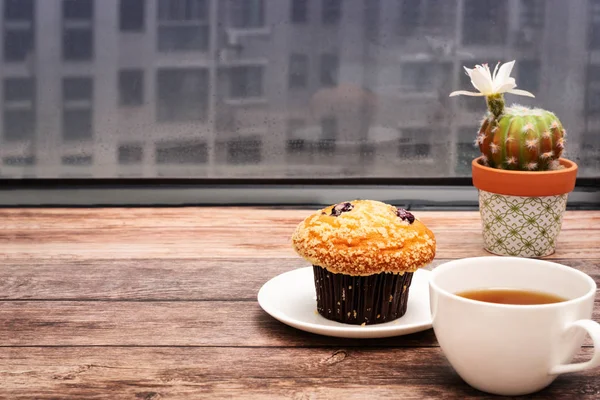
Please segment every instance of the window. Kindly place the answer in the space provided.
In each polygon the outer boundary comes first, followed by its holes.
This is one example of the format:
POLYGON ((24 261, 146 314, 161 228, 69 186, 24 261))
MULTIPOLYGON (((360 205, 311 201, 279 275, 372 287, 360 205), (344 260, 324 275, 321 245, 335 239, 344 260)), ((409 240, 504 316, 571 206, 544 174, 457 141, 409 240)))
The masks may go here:
POLYGON ((63 16, 65 20, 92 20, 93 15, 94 0, 63 0, 63 16))
POLYGON ((252 28, 259 28, 263 27, 265 23, 264 18, 264 0, 229 0, 231 14, 230 15, 232 27, 245 29, 252 28))
POLYGON ((94 4, 93 0, 63 0, 63 59, 66 61, 78 62, 85 61, 89 61, 93 60, 94 50, 93 40, 94 42, 92 21, 93 17, 93 8, 94 4))
POLYGON ((192 140, 187 140, 185 141, 170 141, 160 142, 156 144, 156 164, 206 164, 208 160, 208 148, 205 142, 192 140))
POLYGON ((304 24, 308 22, 309 4, 309 0, 291 0, 291 14, 290 19, 292 23, 299 24, 304 24))
POLYGON ((9 62, 24 62, 34 49, 34 42, 35 2, 32 0, 6 0, 4 3, 4 32, 3 55, 4 61, 9 62))
POLYGON ((417 29, 421 23, 421 16, 422 0, 404 0, 398 4, 400 4, 400 8, 399 29, 401 35, 406 36, 414 34, 417 29))
POLYGON ((600 0, 590 0, 590 23, 589 36, 588 40, 590 49, 600 49, 600 0))
POLYGON ((234 67, 230 69, 231 84, 230 87, 230 98, 234 99, 239 98, 253 98, 262 97, 263 93, 263 66, 244 66, 242 67, 234 67))
POLYGON ((479 153, 473 145, 474 130, 487 109, 482 97, 447 97, 454 90, 473 90, 462 66, 518 60, 512 74, 520 88, 536 94, 536 99, 506 95, 506 101, 546 108, 556 113, 568 131, 567 157, 580 163, 579 178, 600 177, 600 152, 595 145, 600 123, 600 0, 204 0, 0 0, 0 167, 13 170, 1 175, 10 179, 25 176, 51 178, 71 176, 165 178, 250 179, 305 178, 469 177, 471 160, 479 153), (91 165, 62 164, 61 156, 91 156, 91 165), (32 164, 13 157, 32 157, 32 164))
POLYGON ((466 45, 502 45, 506 42, 507 28, 507 0, 465 0, 464 7, 464 13, 462 35, 462 42, 466 45))
POLYGON ((90 140, 93 136, 93 115, 92 110, 93 88, 93 80, 88 77, 73 77, 63 79, 63 139, 67 141, 90 140))
POLYGON ((339 60, 337 54, 322 54, 320 58, 320 82, 322 87, 327 87, 336 86, 338 81, 339 60))
POLYGON ((35 80, 30 78, 6 78, 4 82, 3 99, 4 103, 3 118, 3 139, 9 142, 28 140, 35 136, 36 124, 35 102, 36 98, 35 89, 35 80))
POLYGON ((520 25, 523 27, 540 28, 544 26, 545 0, 521 0, 520 3, 521 10, 520 11, 520 25))
POLYGON ((471 172, 471 163, 473 159, 481 155, 479 149, 474 142, 480 128, 476 126, 472 126, 468 127, 459 128, 456 145, 456 161, 455 172, 457 176, 470 176, 471 172))
POLYGON ((227 144, 227 164, 259 164, 262 159, 262 142, 260 138, 245 138, 229 141, 227 144))
POLYGON ((406 63, 402 65, 401 76, 400 83, 401 81, 401 90, 405 92, 432 92, 435 88, 435 68, 434 64, 428 63, 412 62, 414 63, 406 63))
POLYGON ((131 143, 127 144, 121 144, 118 148, 118 164, 124 165, 141 164, 143 159, 143 149, 142 145, 131 143))
POLYGON ((145 0, 120 0, 120 21, 119 23, 121 32, 141 32, 144 30, 145 22, 145 0))
POLYGON ((288 85, 290 89, 306 88, 308 84, 308 73, 309 67, 308 60, 308 56, 304 54, 295 54, 290 54, 289 69, 289 74, 288 85))
POLYGON ((208 95, 208 73, 206 69, 185 69, 167 69, 159 70, 157 74, 157 93, 158 101, 157 120, 160 122, 179 122, 200 121, 206 118, 208 95))
POLYGON ((518 63, 518 85, 520 89, 526 90, 531 92, 535 94, 539 91, 540 66, 540 62, 537 60, 523 60, 518 63))
POLYGON ((4 0, 4 17, 6 21, 33 21, 34 17, 34 0, 4 0))
POLYGON ((144 71, 140 69, 128 69, 119 71, 119 103, 123 106, 138 106, 143 104, 144 100, 144 71))
POLYGON ((329 25, 338 24, 341 18, 342 10, 342 0, 322 0, 322 24, 329 25))
POLYGON ((6 166, 30 166, 35 165, 37 159, 33 156, 8 156, 3 158, 3 164, 6 166))
POLYGON ((81 166, 87 166, 92 165, 93 159, 94 158, 90 155, 68 155, 62 157, 62 165, 81 166))
POLYGON ((419 159, 431 157, 432 143, 431 145, 432 131, 427 128, 410 128, 401 130, 401 137, 399 145, 398 157, 401 159, 419 159))
POLYGON ((23 101, 32 103, 35 98, 35 81, 30 78, 8 78, 4 80, 4 102, 18 102, 23 101))
POLYGON ((209 5, 208 0, 159 0, 158 19, 158 51, 163 52, 198 51, 206 51, 208 47, 209 37, 208 9, 209 5))

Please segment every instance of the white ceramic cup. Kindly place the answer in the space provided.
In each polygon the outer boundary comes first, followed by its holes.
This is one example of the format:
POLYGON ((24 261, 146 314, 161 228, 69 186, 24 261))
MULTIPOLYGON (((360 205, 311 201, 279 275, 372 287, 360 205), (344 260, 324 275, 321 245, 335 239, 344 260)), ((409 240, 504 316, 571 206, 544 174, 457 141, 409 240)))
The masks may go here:
POLYGON ((461 378, 474 388, 490 393, 504 395, 521 395, 535 392, 549 385, 559 374, 584 370, 600 366, 600 324, 591 320, 596 286, 593 279, 581 271, 555 263, 533 259, 510 257, 478 257, 457 260, 446 263, 434 269, 430 281, 430 300, 434 330, 443 352, 461 378), (557 295, 569 300, 559 303, 540 305, 510 305, 489 303, 467 299, 454 294, 464 291, 487 288, 504 288, 533 290, 557 295), (592 359, 586 362, 569 364, 583 343, 586 331, 593 340, 594 352, 592 359))

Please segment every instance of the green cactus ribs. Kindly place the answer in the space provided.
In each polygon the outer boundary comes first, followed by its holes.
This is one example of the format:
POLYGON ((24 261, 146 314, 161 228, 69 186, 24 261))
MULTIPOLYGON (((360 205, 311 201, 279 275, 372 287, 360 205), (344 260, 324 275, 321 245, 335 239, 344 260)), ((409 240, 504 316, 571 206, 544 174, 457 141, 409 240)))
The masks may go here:
POLYGON ((482 160, 485 166, 501 169, 512 170, 535 171, 555 170, 560 168, 559 159, 565 147, 565 137, 566 133, 559 119, 551 112, 541 109, 514 105, 505 109, 497 118, 494 114, 492 107, 482 122, 476 141, 483 156, 482 160))

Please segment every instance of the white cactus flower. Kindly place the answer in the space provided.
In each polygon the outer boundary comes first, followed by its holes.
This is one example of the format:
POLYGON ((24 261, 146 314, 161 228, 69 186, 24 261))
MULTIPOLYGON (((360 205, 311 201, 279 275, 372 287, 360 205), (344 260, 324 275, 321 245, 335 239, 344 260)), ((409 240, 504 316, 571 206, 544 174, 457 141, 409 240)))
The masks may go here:
POLYGON ((509 77, 515 62, 514 60, 499 66, 500 63, 497 64, 492 75, 487 64, 477 65, 472 69, 464 67, 467 74, 471 79, 471 83, 479 92, 471 92, 462 90, 451 92, 450 97, 459 95, 474 96, 488 96, 496 94, 509 93, 524 96, 535 97, 533 94, 525 90, 515 89, 517 86, 514 78, 509 77))

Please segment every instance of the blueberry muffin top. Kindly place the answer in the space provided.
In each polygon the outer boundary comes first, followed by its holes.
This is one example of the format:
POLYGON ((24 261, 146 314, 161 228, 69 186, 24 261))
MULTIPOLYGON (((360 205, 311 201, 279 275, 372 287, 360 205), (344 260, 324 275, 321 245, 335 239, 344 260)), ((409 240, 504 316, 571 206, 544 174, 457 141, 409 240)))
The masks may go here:
POLYGON ((292 237, 292 245, 297 253, 311 263, 325 268, 330 272, 359 276, 376 274, 383 272, 396 273, 413 272, 431 262, 435 255, 436 242, 433 233, 420 221, 407 211, 382 202, 369 200, 354 200, 327 207, 308 217, 298 225, 292 237))

